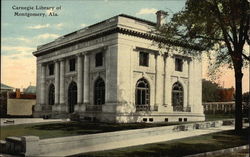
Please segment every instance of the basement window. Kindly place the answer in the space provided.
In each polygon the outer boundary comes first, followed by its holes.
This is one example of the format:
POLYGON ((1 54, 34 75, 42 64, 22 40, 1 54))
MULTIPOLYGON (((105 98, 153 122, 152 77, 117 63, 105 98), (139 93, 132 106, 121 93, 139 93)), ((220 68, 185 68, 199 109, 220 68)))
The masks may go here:
POLYGON ((149 121, 152 122, 153 122, 153 118, 149 118, 149 121))

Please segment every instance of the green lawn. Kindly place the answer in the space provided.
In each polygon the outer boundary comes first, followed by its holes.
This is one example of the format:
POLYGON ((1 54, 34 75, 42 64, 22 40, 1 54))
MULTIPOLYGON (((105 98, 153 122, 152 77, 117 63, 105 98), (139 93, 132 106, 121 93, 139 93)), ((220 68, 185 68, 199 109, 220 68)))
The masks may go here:
MULTIPOLYGON (((65 122, 57 123, 53 122, 55 123, 39 124, 24 124, 20 125, 4 126, 1 127, 0 138, 1 140, 4 139, 9 136, 22 136, 31 135, 38 136, 42 139, 46 138, 50 138, 68 136, 80 135, 107 132, 123 130, 136 129, 153 127, 164 126, 180 124, 181 122, 169 123, 139 123, 121 124, 99 123, 77 122, 65 122)), ((181 124, 185 124, 182 122, 181 124)))
POLYGON ((211 151, 234 147, 248 144, 248 137, 249 128, 243 130, 241 135, 235 135, 234 131, 227 131, 199 136, 187 138, 165 142, 158 143, 124 148, 98 152, 88 153, 73 156, 81 157, 85 156, 94 157, 99 157, 103 156, 108 157, 137 157, 145 156, 156 157, 165 156, 176 157, 194 154, 211 151))
POLYGON ((223 120, 221 119, 234 119, 235 118, 234 114, 206 114, 205 117, 206 121, 223 120))
MULTIPOLYGON (((192 123, 190 122, 170 122, 164 123, 166 122, 160 123, 137 123, 121 124, 101 123, 79 122, 52 122, 54 123, 32 124, 15 125, 9 126, 3 126, 1 127, 0 138, 1 140, 9 136, 22 136, 31 135, 38 136, 42 139, 46 138, 50 138, 68 136, 80 135, 107 132, 123 130, 134 129, 135 129, 164 126, 174 125, 188 123, 192 123)), ((214 120, 218 120, 232 118, 232 115, 206 115, 206 121, 214 120)))

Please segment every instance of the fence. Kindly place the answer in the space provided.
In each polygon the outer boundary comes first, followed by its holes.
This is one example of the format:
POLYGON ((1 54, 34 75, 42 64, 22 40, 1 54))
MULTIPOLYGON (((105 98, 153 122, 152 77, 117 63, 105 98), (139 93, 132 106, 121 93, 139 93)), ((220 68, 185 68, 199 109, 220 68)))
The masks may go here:
MULTIPOLYGON (((205 114, 209 114, 226 113, 234 113, 235 109, 235 102, 205 102, 207 103, 203 103, 204 111, 205 114)), ((249 102, 243 102, 242 104, 242 108, 243 114, 248 113, 249 107, 249 102)))

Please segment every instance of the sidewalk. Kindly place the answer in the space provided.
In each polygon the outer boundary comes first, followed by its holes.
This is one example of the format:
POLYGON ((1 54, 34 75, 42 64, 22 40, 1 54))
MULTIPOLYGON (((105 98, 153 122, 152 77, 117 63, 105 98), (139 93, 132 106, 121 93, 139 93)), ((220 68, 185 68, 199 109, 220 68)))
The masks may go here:
POLYGON ((197 136, 207 134, 235 129, 234 128, 233 126, 223 126, 219 128, 197 129, 199 130, 185 131, 183 131, 171 133, 167 136, 164 136, 160 135, 146 138, 140 138, 129 140, 124 141, 120 142, 115 142, 97 145, 94 146, 77 149, 75 149, 64 151, 63 150, 55 153, 45 154, 42 155, 47 156, 66 156, 73 155, 90 152, 100 151, 114 149, 140 145, 152 143, 162 142, 167 141, 184 138, 189 137, 197 136))

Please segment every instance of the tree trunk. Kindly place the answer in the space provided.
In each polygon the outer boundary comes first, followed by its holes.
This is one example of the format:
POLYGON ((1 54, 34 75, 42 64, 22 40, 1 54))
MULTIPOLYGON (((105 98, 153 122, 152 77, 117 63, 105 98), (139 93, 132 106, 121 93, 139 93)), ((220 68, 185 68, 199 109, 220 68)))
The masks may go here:
POLYGON ((240 61, 234 65, 237 65, 234 67, 235 75, 235 89, 236 87, 235 92, 235 129, 236 133, 240 133, 240 132, 242 129, 242 118, 243 120, 242 113, 242 76, 243 78, 242 67, 240 61))

